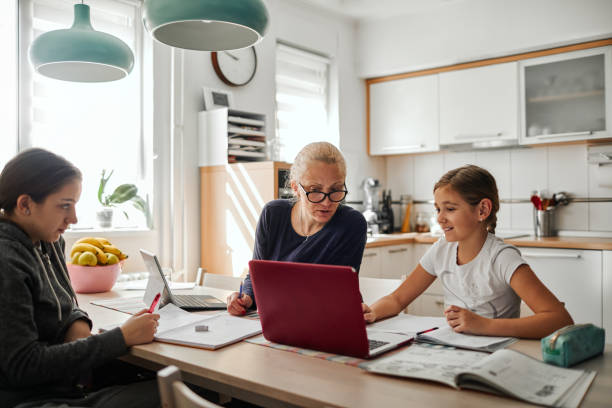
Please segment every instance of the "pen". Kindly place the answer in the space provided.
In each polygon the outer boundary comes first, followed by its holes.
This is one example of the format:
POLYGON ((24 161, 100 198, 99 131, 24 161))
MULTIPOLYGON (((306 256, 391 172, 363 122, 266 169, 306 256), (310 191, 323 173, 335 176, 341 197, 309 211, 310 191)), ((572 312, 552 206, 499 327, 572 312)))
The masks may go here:
POLYGON ((161 293, 158 293, 154 298, 151 304, 151 305, 148 310, 148 313, 153 313, 154 310, 157 304, 160 299, 161 295, 161 293))
POLYGON ((417 336, 423 334, 433 331, 438 329, 438 327, 434 327, 432 328, 427 330, 421 331, 416 333, 417 336))
POLYGON ((243 283, 241 280, 240 287, 238 297, 238 299, 241 299, 243 292, 243 283))

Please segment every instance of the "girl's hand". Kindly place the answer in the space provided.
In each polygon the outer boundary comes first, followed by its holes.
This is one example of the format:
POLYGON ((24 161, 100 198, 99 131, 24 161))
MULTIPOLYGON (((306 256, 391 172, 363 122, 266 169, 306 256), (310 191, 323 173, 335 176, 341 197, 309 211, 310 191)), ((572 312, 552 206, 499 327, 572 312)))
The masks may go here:
POLYGON ((123 324, 120 328, 123 334, 125 342, 128 347, 135 345, 148 343, 152 341, 155 333, 159 324, 158 321, 161 315, 148 313, 148 309, 143 309, 134 315, 123 324))
POLYGON ((362 309, 364 316, 364 320, 369 323, 372 323, 376 321, 377 317, 376 315, 368 305, 364 303, 362 303, 362 309))
POLYGON ((228 296, 227 301, 227 308, 228 312, 232 315, 239 316, 245 315, 248 308, 252 306, 253 302, 252 298, 248 295, 243 293, 241 297, 238 297, 239 293, 238 292, 234 292, 228 296))
POLYGON ((78 339, 85 338, 91 336, 91 330, 89 324, 85 320, 79 319, 73 322, 68 329, 65 336, 64 342, 66 343, 74 341, 78 339))
POLYGON ((486 334, 485 331, 488 319, 481 316, 466 309, 451 304, 444 312, 448 323, 454 331, 458 333, 481 334, 486 334))

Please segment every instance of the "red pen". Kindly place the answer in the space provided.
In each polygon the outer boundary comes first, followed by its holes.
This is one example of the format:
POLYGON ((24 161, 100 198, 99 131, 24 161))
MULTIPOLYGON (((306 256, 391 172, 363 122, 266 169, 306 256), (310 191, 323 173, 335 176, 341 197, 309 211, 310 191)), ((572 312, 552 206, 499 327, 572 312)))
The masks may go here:
POLYGON ((417 336, 423 334, 433 331, 438 329, 438 327, 435 327, 430 329, 422 331, 416 333, 417 336))
POLYGON ((154 310, 157 304, 160 299, 161 295, 161 293, 158 293, 154 298, 151 304, 151 305, 148 310, 148 313, 153 313, 154 310))

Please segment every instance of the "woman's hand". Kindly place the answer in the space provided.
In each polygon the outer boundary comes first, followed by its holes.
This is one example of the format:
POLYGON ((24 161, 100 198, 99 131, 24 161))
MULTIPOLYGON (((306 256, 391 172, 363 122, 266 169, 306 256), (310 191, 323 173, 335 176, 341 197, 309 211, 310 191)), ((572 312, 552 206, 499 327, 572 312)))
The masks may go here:
POLYGON ((372 323, 376 321, 377 317, 375 313, 367 304, 363 303, 362 304, 362 309, 364 316, 364 320, 369 323, 372 323))
POLYGON ((148 309, 143 309, 134 315, 123 324, 120 328, 124 337, 125 342, 128 347, 135 345, 148 343, 152 341, 155 333, 159 324, 158 321, 161 315, 148 313, 148 309))
POLYGON ((240 298, 238 292, 234 292, 227 297, 227 308, 228 312, 232 315, 239 316, 246 314, 247 309, 249 309, 253 304, 252 298, 248 295, 243 293, 240 298))
POLYGON ((455 332, 459 333, 482 334, 486 334, 486 328, 487 324, 490 319, 485 318, 475 313, 463 308, 451 304, 444 312, 448 323, 455 332))
POLYGON ((64 342, 66 343, 91 336, 91 330, 89 325, 86 321, 82 319, 78 319, 73 322, 68 329, 65 336, 64 342))

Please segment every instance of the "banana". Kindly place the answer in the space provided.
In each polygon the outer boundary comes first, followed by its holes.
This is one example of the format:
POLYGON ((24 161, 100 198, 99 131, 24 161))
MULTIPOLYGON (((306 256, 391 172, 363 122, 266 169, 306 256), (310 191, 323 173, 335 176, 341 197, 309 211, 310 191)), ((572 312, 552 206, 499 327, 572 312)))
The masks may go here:
POLYGON ((71 263, 77 265, 79 264, 78 260, 80 255, 83 253, 79 251, 75 252, 74 253, 71 257, 71 263))
POLYGON ((105 253, 101 249, 94 245, 87 243, 79 243, 72 246, 71 254, 71 258, 73 257, 75 252, 84 252, 88 251, 94 253, 98 259, 98 263, 105 265, 107 262, 107 257, 105 253))
POLYGON ((104 245, 103 248, 102 248, 104 252, 114 254, 118 256, 121 254, 121 250, 120 250, 116 247, 112 245, 104 245))
POLYGON ((118 255, 118 256, 120 260, 123 260, 128 258, 128 255, 122 252, 118 255))
POLYGON ((97 238, 91 237, 84 237, 75 242, 75 245, 83 243, 85 243, 96 246, 97 248, 102 249, 104 244, 97 238))
POLYGON ((109 242, 106 238, 98 237, 93 238, 97 240, 103 245, 112 245, 110 241, 109 242))

